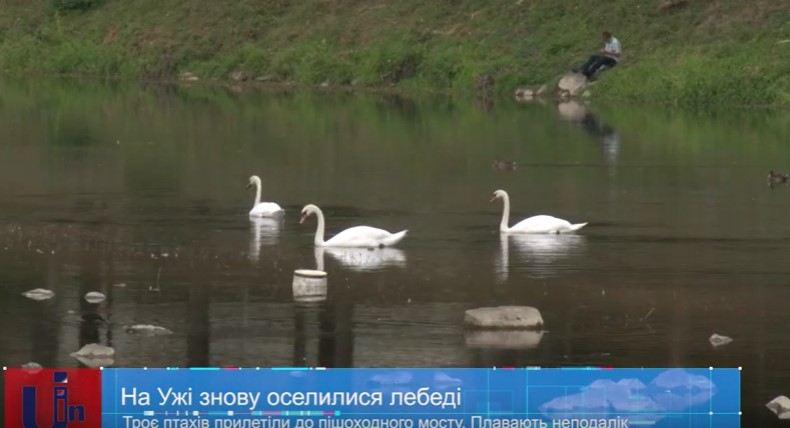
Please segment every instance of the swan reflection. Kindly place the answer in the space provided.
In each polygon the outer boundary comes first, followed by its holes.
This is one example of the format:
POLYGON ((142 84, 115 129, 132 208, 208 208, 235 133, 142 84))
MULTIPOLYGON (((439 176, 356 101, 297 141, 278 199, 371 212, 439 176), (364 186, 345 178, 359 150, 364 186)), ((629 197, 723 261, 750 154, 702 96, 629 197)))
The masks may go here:
POLYGON ((262 245, 275 245, 278 241, 280 228, 283 218, 272 218, 250 217, 250 230, 249 253, 249 258, 253 261, 257 262, 260 257, 260 249, 262 245))
POLYGON ((406 257, 404 251, 394 248, 375 248, 371 249, 365 248, 318 247, 315 247, 315 257, 318 270, 324 270, 324 253, 328 254, 343 267, 351 270, 360 271, 372 271, 382 269, 388 267, 405 267, 406 263, 406 257))
POLYGON ((510 248, 511 242, 518 260, 527 265, 530 273, 537 276, 552 276, 558 273, 557 263, 564 259, 584 250, 585 242, 585 236, 576 234, 500 234, 500 258, 495 264, 497 281, 502 282, 508 280, 510 269, 510 248))

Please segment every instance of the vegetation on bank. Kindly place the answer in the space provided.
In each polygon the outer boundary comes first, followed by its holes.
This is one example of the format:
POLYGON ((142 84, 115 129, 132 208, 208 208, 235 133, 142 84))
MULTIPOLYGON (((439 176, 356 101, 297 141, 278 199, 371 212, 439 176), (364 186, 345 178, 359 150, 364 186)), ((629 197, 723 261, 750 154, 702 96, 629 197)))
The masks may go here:
POLYGON ((300 0, 237 0, 232 2, 209 0, 29 0, 5 2, 0 19, 0 67, 10 74, 62 74, 133 79, 174 79, 186 71, 205 79, 227 79, 235 71, 237 78, 310 85, 324 84, 435 90, 476 93, 481 76, 493 76, 493 90, 510 94, 516 86, 552 83, 600 47, 599 32, 608 28, 622 41, 625 61, 602 78, 595 88, 595 96, 684 104, 790 105, 790 2, 770 0, 707 0, 612 0, 607 2, 526 0, 300 0))

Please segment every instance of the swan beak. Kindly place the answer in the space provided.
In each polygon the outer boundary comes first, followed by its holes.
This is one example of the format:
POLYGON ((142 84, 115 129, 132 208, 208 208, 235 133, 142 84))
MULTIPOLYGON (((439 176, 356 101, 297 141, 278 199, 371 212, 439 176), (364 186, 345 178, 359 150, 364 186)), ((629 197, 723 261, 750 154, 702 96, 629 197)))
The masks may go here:
POLYGON ((248 189, 252 187, 252 183, 250 183, 245 187, 248 189))
POLYGON ((490 201, 490 203, 495 201, 497 198, 498 197, 494 196, 490 199, 489 203, 490 201))
POLYGON ((299 221, 300 225, 301 223, 302 225, 307 217, 307 215, 306 214, 302 214, 299 221))

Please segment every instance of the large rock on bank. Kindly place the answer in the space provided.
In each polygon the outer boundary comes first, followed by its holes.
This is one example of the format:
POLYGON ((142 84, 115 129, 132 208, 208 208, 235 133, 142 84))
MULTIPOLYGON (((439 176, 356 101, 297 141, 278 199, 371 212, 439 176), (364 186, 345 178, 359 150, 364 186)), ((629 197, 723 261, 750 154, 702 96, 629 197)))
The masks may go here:
POLYGON ((589 83, 587 78, 583 74, 570 72, 564 75, 560 80, 558 84, 558 88, 561 95, 574 97, 581 96, 585 91, 589 83))
POLYGON ((491 307, 472 309, 466 311, 464 321, 467 326, 475 328, 502 329, 521 329, 540 330, 543 326, 543 320, 539 310, 533 307, 523 306, 500 306, 498 307, 491 307))

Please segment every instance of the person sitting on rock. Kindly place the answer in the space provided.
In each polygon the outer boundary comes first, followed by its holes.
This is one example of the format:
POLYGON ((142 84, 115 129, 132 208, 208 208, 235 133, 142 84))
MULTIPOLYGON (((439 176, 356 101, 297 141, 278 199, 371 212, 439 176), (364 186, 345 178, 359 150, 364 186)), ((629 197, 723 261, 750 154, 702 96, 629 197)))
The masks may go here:
POLYGON ((589 80, 602 66, 613 67, 618 64, 621 54, 621 46, 619 41, 608 31, 604 31, 602 34, 602 38, 604 43, 604 48, 597 54, 591 55, 585 64, 579 69, 578 68, 571 71, 584 74, 589 80))

